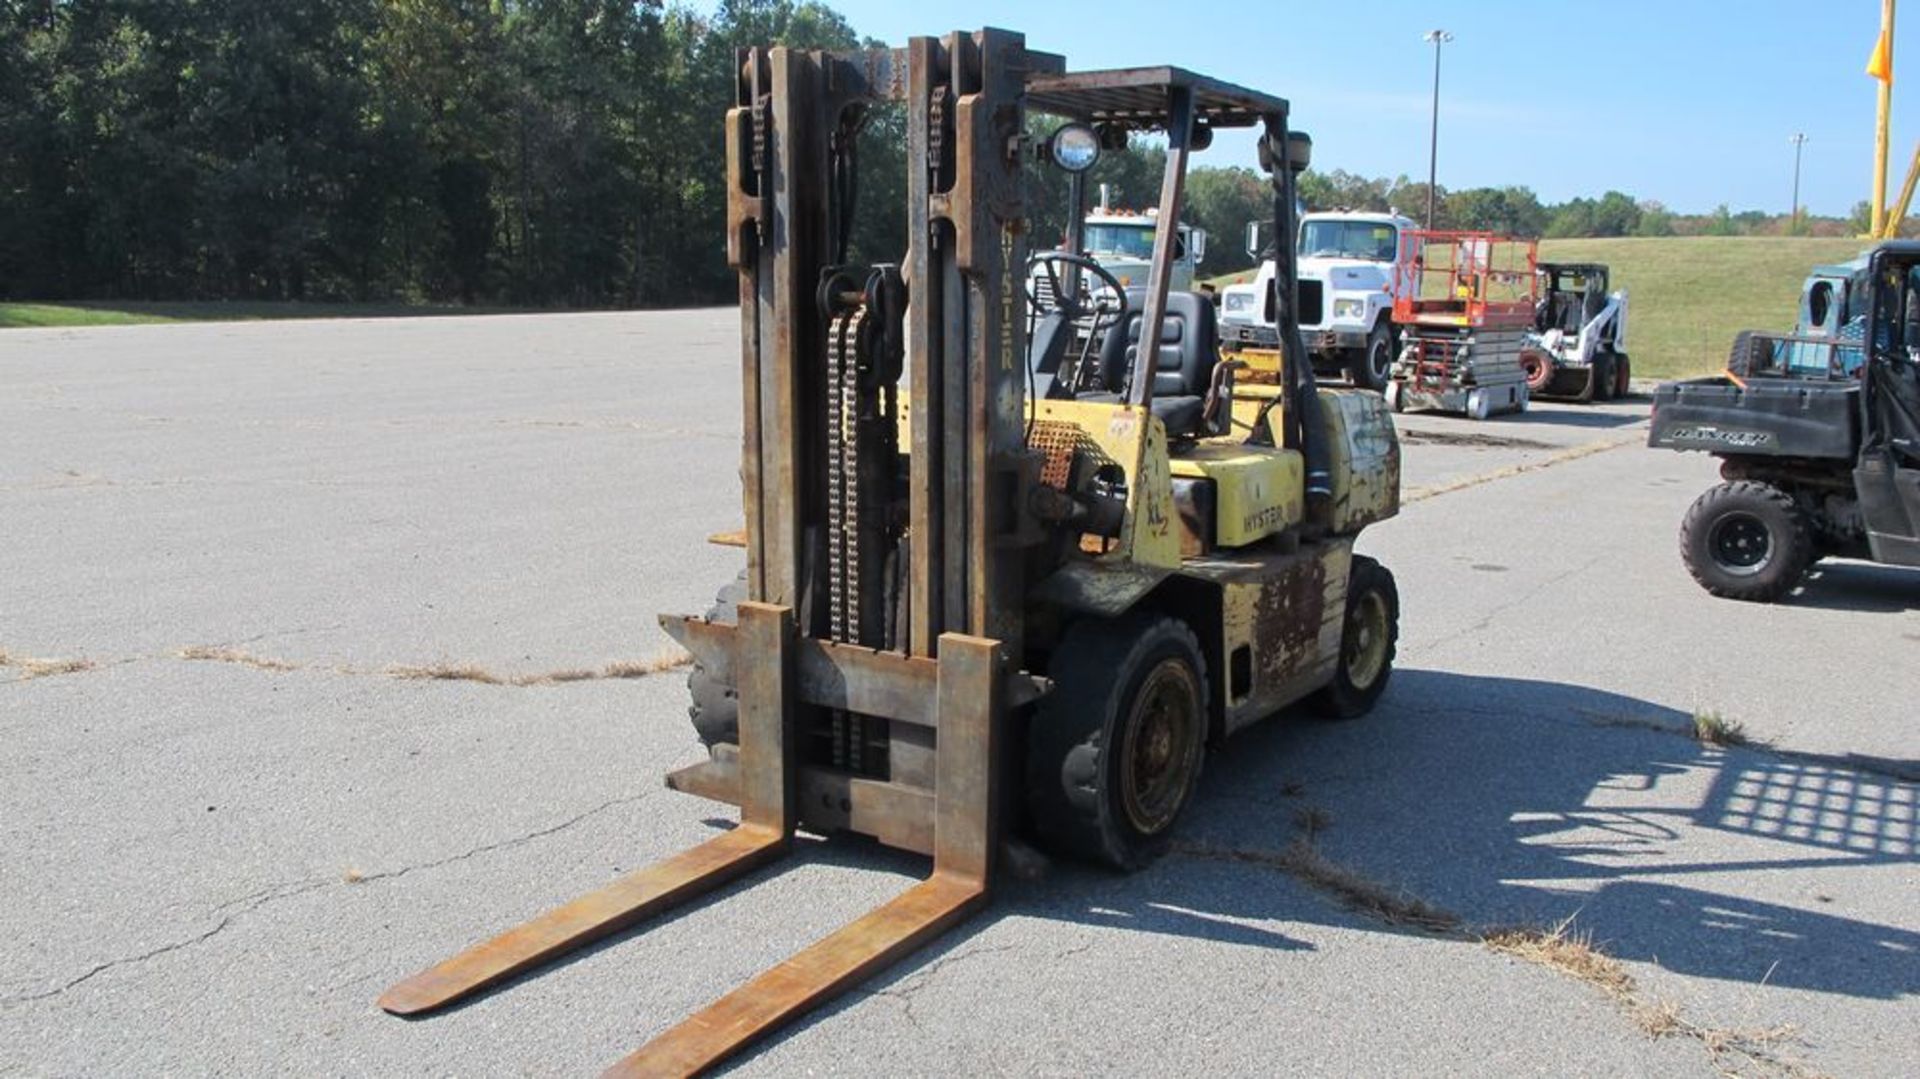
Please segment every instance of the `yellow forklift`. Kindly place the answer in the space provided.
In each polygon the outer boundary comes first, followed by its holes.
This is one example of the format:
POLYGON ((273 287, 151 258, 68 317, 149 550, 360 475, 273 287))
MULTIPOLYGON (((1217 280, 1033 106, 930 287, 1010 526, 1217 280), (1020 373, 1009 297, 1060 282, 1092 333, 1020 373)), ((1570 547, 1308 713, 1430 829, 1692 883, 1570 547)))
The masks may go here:
MULTIPOLYGON (((1029 170, 1061 168, 1078 176, 1137 132, 1163 133, 1168 149, 1157 220, 1180 222, 1188 158, 1222 128, 1254 127, 1272 186, 1275 235, 1293 235, 1294 187, 1311 145, 1289 129, 1286 101, 1170 67, 1074 72, 1015 33, 985 29, 852 54, 758 47, 738 53, 737 106, 728 112, 728 256, 740 280, 746 570, 740 591, 711 616, 661 619, 694 656, 694 719, 710 758, 668 776, 669 786, 739 806, 740 826, 476 946, 388 989, 379 1005, 401 1016, 433 1011, 670 908, 788 853, 795 830, 860 833, 933 858, 930 877, 675 1026, 615 1066, 616 1074, 695 1074, 934 937, 987 903, 1002 845, 1017 831, 1061 855, 1129 869, 1151 859, 1190 802, 1206 752, 1229 752, 1232 732, 1299 701, 1337 718, 1366 713, 1389 680, 1399 607, 1391 574, 1352 549, 1359 530, 1398 511, 1399 443, 1378 394, 1316 388, 1309 365, 1221 363, 1211 303, 1168 287, 1177 231, 1158 230, 1146 286, 1132 291, 1074 248, 1028 253, 1029 170), (901 265, 848 265, 859 127, 872 108, 906 109, 909 245, 901 265), (1030 114, 1054 117, 1050 136, 1031 137, 1030 114)), ((1290 245, 1281 245, 1276 301, 1283 356, 1301 356, 1290 245)), ((1084 184, 1075 182, 1066 220, 1083 221, 1084 184)))

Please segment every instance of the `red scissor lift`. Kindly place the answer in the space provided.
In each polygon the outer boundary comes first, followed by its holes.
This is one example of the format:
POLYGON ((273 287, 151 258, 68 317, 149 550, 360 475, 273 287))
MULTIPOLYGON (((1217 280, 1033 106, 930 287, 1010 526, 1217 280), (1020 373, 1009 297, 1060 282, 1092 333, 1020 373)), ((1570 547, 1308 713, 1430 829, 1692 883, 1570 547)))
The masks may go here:
POLYGON ((1528 402, 1525 374, 1519 356, 1525 333, 1531 328, 1536 310, 1536 242, 1474 231, 1410 230, 1402 234, 1395 269, 1394 321, 1401 327, 1402 348, 1386 391, 1388 403, 1397 411, 1424 409, 1462 413, 1479 420, 1497 412, 1525 410, 1528 402))

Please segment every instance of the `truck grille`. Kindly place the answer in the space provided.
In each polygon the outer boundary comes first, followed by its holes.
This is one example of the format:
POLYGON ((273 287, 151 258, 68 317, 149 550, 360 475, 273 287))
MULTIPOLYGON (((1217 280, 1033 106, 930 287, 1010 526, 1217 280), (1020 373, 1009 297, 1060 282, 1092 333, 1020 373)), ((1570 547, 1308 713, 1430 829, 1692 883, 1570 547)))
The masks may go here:
POLYGON ((1319 326, 1324 320, 1323 282, 1316 280, 1299 280, 1298 285, 1298 322, 1303 327, 1319 326))

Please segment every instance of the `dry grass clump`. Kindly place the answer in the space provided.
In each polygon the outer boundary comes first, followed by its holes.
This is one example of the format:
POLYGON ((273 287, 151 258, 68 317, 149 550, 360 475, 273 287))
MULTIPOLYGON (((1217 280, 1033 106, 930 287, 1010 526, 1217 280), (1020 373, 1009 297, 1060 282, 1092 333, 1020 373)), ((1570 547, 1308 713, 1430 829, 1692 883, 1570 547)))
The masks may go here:
POLYGON ((388 666, 384 673, 390 677, 405 680, 465 681, 483 684, 522 687, 551 685, 607 679, 634 679, 682 668, 691 663, 691 655, 676 649, 648 659, 614 662, 599 668, 568 668, 523 675, 503 675, 474 664, 437 664, 426 666, 388 666))
POLYGON ((1635 982, 1619 961, 1593 945, 1590 932, 1572 930, 1573 916, 1549 928, 1529 927, 1503 927, 1487 931, 1482 936, 1483 943, 1495 951, 1517 957, 1574 977, 1623 1000, 1630 998, 1635 990, 1635 982))
POLYGON ((0 648, 0 667, 10 668, 21 672, 16 680, 22 681, 43 677, 80 672, 94 669, 97 665, 93 660, 82 658, 40 658, 17 655, 0 648))
POLYGON ((476 665, 440 663, 426 666, 390 665, 384 671, 390 677, 403 680, 441 681, 468 681, 491 685, 509 684, 509 680, 476 665))
POLYGON ((190 646, 175 653, 180 659, 232 663, 272 671, 289 671, 298 669, 299 665, 293 662, 278 658, 257 656, 239 649, 211 646, 190 646))
POLYGON ((1688 1019, 1677 1005, 1668 1000, 1647 998, 1621 962, 1593 944, 1590 932, 1574 930, 1572 916, 1551 927, 1507 927, 1484 931, 1481 939, 1490 949, 1551 969, 1595 987, 1612 999, 1649 1038, 1686 1037, 1699 1041, 1708 1053, 1717 1071, 1724 1075, 1762 1074, 1805 1078, 1814 1074, 1799 1061, 1779 1054, 1779 1047, 1798 1041, 1797 1029, 1788 1023, 1768 1028, 1740 1029, 1701 1026, 1688 1019))

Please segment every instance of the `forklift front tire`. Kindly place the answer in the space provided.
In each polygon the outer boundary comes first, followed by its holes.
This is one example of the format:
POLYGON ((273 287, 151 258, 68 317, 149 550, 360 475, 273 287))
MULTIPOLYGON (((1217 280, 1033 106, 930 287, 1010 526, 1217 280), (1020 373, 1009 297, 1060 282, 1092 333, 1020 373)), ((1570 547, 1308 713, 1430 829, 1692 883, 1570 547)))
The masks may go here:
POLYGON ((1352 561, 1338 667, 1332 681, 1308 699, 1309 708, 1321 716, 1334 719, 1354 719, 1370 712, 1388 683, 1397 646, 1399 606, 1397 587, 1391 572, 1370 557, 1355 555, 1352 561))
POLYGON ((1033 831, 1043 845, 1058 854, 1127 871, 1146 865, 1158 854, 1192 795, 1203 763, 1208 726, 1207 670, 1197 637, 1183 621, 1149 612, 1134 612, 1116 619, 1087 619, 1070 627, 1051 657, 1048 674, 1054 684, 1031 718, 1028 737, 1027 800, 1033 831))

